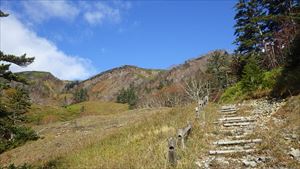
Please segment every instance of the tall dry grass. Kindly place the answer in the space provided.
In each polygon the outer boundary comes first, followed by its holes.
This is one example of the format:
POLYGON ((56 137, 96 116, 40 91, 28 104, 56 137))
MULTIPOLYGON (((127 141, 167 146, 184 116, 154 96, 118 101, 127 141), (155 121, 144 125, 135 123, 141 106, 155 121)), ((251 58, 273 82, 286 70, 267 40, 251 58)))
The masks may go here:
POLYGON ((81 150, 68 155, 61 158, 56 161, 56 167, 59 168, 111 168, 117 169, 132 168, 156 168, 171 168, 167 162, 167 141, 169 137, 176 136, 177 129, 184 127, 188 121, 192 122, 192 131, 186 143, 186 149, 183 150, 177 146, 177 150, 178 161, 177 168, 194 168, 196 160, 207 154, 210 141, 213 137, 208 134, 215 130, 212 123, 217 117, 215 105, 210 105, 205 109, 206 113, 206 125, 204 125, 204 119, 195 120, 194 105, 184 107, 179 107, 175 108, 170 111, 162 112, 153 116, 144 119, 128 127, 121 130, 117 133, 106 138, 81 150))

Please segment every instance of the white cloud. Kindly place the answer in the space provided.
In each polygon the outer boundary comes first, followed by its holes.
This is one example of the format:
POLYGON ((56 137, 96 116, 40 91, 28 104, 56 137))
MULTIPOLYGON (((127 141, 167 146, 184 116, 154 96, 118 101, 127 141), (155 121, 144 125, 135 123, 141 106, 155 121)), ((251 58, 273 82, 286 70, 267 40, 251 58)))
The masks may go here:
POLYGON ((99 24, 103 23, 104 20, 117 23, 120 22, 121 18, 121 16, 119 8, 114 8, 102 2, 96 2, 96 3, 92 5, 88 4, 82 4, 86 10, 84 14, 84 17, 87 22, 92 25, 99 24))
MULTIPOLYGON (((73 21, 76 17, 76 20, 83 19, 88 23, 92 25, 101 25, 104 21, 112 23, 119 23, 121 20, 121 13, 131 8, 131 3, 127 1, 116 0, 108 1, 90 1, 92 2, 85 1, 81 1, 75 2, 64 0, 42 0, 32 1, 26 0, 21 2, 22 8, 22 12, 18 11, 19 14, 22 18, 35 23, 40 23, 44 21, 48 20, 52 18, 61 19, 67 21, 73 21)), ((33 24, 29 22, 28 24, 33 24)))
POLYGON ((29 29, 16 18, 12 15, 5 18, 1 18, 0 37, 0 48, 3 52, 11 54, 20 55, 26 52, 28 56, 35 56, 35 61, 27 67, 23 68, 13 65, 12 68, 13 71, 25 71, 32 70, 43 71, 47 71, 62 79, 83 79, 89 77, 93 72, 94 74, 94 69, 89 60, 83 58, 72 56, 66 54, 62 51, 58 49, 54 43, 42 37, 40 37, 34 32, 29 29))
POLYGON ((73 20, 79 14, 80 10, 80 9, 69 1, 63 0, 57 0, 53 1, 45 0, 38 0, 36 1, 23 1, 22 3, 25 12, 29 18, 36 22, 41 22, 50 18, 58 18, 66 20, 73 20))
POLYGON ((114 0, 113 3, 114 4, 119 7, 127 10, 131 8, 132 6, 131 2, 127 1, 119 0, 114 0))
POLYGON ((85 18, 88 22, 88 23, 92 24, 101 23, 104 17, 104 14, 100 12, 96 11, 94 12, 86 12, 84 16, 85 18))

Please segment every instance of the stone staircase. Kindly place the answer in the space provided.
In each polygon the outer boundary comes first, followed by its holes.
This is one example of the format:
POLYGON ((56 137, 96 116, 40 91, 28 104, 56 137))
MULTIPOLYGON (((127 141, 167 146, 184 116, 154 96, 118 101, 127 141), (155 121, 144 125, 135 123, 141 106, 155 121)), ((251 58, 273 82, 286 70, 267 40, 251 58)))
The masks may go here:
POLYGON ((216 130, 209 136, 213 136, 212 140, 209 147, 210 148, 205 155, 200 156, 195 162, 197 168, 213 169, 217 168, 223 169, 236 168, 234 169, 255 168, 268 168, 268 164, 273 163, 274 159, 270 154, 263 152, 259 144, 263 143, 264 140, 257 136, 257 129, 264 130, 268 130, 267 122, 272 119, 272 114, 276 112, 286 102, 282 101, 266 100, 260 99, 262 100, 254 100, 238 104, 238 106, 234 105, 230 105, 222 106, 219 111, 220 117, 214 122, 216 130), (242 109, 246 108, 251 110, 239 110, 240 107, 242 109), (250 115, 241 115, 246 113, 250 115))
POLYGON ((253 138, 254 132, 255 127, 259 126, 256 116, 240 116, 238 112, 238 108, 234 105, 223 106, 219 111, 221 117, 213 124, 216 124, 218 129, 218 133, 216 136, 216 140, 210 144, 212 148, 208 153, 207 157, 201 161, 197 161, 196 164, 199 168, 249 168, 256 168, 259 159, 256 158, 256 154, 257 150, 256 146, 262 142, 263 140, 259 138, 253 138))
POLYGON ((256 119, 251 116, 244 117, 246 116, 238 116, 236 106, 232 105, 227 106, 223 106, 220 110, 221 117, 215 124, 219 125, 220 133, 222 139, 216 141, 212 143, 215 150, 208 151, 210 155, 216 155, 242 153, 252 153, 256 151, 255 146, 263 141, 259 138, 251 139, 246 139, 253 131, 256 125, 256 119))

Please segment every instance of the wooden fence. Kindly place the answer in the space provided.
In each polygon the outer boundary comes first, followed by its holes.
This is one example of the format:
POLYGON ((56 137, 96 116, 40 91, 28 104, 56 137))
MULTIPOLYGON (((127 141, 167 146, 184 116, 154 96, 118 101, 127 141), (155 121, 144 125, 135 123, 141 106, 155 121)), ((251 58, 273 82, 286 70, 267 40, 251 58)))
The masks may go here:
POLYGON ((191 131, 192 127, 192 125, 188 122, 187 126, 178 130, 177 137, 177 139, 176 139, 173 137, 171 137, 168 141, 168 161, 171 165, 175 165, 177 164, 176 147, 177 145, 181 144, 183 150, 184 148, 185 150, 185 145, 188 137, 191 131))

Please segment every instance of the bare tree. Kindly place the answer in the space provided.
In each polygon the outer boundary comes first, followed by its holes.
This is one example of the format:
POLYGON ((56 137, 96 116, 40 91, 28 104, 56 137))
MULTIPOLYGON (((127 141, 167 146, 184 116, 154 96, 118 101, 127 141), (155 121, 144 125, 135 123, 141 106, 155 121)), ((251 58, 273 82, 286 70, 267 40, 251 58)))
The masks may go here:
POLYGON ((203 104, 208 102, 209 92, 209 82, 205 80, 203 80, 199 78, 191 78, 191 79, 183 81, 183 85, 182 86, 185 92, 189 97, 191 99, 195 101, 199 104, 203 104), (205 97, 205 102, 204 100, 205 97))
MULTIPOLYGON (((182 86, 184 90, 189 97, 191 99, 197 102, 198 104, 198 106, 196 108, 196 118, 198 118, 200 117, 200 113, 205 105, 208 103, 209 97, 209 83, 207 80, 199 78, 191 78, 191 79, 183 81, 183 85, 182 86)), ((205 115, 203 111, 202 115, 204 120, 205 120, 205 115)))

